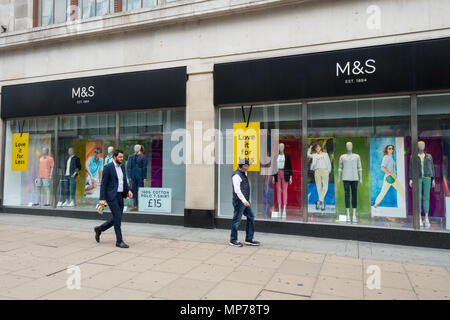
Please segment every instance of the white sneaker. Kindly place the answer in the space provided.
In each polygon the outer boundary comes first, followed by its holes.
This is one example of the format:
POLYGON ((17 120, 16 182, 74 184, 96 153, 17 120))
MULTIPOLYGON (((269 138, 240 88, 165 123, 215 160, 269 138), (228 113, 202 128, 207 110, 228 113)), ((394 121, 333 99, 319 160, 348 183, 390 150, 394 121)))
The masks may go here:
POLYGON ((425 228, 430 228, 430 224, 429 219, 425 219, 425 228))
POLYGON ((62 207, 64 207, 68 206, 69 202, 66 200, 62 205, 62 207))
POLYGON ((57 207, 61 207, 63 203, 60 201, 57 203, 57 207))
POLYGON ((67 205, 70 207, 74 207, 74 201, 73 200, 67 205))

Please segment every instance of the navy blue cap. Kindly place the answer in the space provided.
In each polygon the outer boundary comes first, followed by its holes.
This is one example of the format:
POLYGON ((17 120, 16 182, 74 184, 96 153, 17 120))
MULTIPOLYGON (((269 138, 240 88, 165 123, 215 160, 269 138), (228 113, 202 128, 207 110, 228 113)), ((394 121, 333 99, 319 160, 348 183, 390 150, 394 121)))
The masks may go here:
POLYGON ((247 165, 251 165, 250 164, 249 160, 244 158, 245 159, 240 159, 239 162, 239 166, 247 164, 247 165))

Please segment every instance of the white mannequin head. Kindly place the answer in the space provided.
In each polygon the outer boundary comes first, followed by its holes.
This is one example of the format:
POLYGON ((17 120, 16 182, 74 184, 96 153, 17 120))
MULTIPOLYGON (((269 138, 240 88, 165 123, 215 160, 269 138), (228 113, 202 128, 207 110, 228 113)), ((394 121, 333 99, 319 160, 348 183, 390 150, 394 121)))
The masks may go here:
POLYGON ((282 143, 280 143, 279 146, 279 153, 282 154, 284 153, 285 145, 282 143))
POLYGON ((114 150, 114 147, 113 146, 109 146, 108 149, 108 154, 111 154, 109 155, 113 154, 114 150))
POLYGON ((43 150, 43 155, 46 156, 49 154, 49 149, 47 148, 43 148, 42 152, 43 150))
POLYGON ((69 156, 73 156, 74 154, 74 150, 71 146, 68 150, 68 152, 69 156))
POLYGON ((353 148, 353 146, 352 142, 347 142, 346 144, 346 148, 348 152, 352 152, 353 148))
POLYGON ((425 148, 425 142, 423 141, 419 141, 418 144, 418 148, 419 152, 424 152, 425 148))
POLYGON ((140 151, 141 147, 139 144, 136 144, 134 147, 134 152, 137 153, 140 151))

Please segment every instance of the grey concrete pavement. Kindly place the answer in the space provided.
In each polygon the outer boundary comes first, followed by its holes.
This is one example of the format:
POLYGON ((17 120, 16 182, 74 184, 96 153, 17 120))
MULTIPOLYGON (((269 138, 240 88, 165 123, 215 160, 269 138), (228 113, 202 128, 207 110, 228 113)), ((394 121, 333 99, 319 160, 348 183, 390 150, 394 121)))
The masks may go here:
POLYGON ((93 229, 100 221, 39 216, 0 214, 0 299, 184 299, 225 299, 242 300, 293 299, 298 300, 321 299, 450 299, 450 251, 444 250, 396 246, 348 241, 257 233, 257 239, 264 244, 260 247, 229 247, 228 242, 229 230, 195 229, 173 226, 127 223, 123 223, 124 240, 131 246, 128 250, 115 247, 115 237, 112 229, 102 234, 100 243, 95 242, 93 229), (74 266, 80 270, 80 289, 70 289, 67 284, 74 266), (372 266, 379 269, 379 288, 371 288, 369 279, 373 276, 372 266))

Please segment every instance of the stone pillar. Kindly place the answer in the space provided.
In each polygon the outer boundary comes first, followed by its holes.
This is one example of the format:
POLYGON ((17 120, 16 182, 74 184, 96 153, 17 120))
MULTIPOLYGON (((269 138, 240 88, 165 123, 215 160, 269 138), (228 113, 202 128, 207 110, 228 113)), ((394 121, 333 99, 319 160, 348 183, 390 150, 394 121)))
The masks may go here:
POLYGON ((188 75, 187 88, 186 113, 186 129, 190 136, 191 146, 190 159, 186 159, 186 185, 184 225, 187 227, 193 227, 214 228, 215 206, 215 191, 216 187, 215 178, 215 163, 207 163, 204 156, 204 152, 211 149, 211 144, 214 144, 214 137, 208 141, 204 139, 215 128, 215 111, 213 99, 213 64, 201 65, 188 66, 187 71, 188 75))

